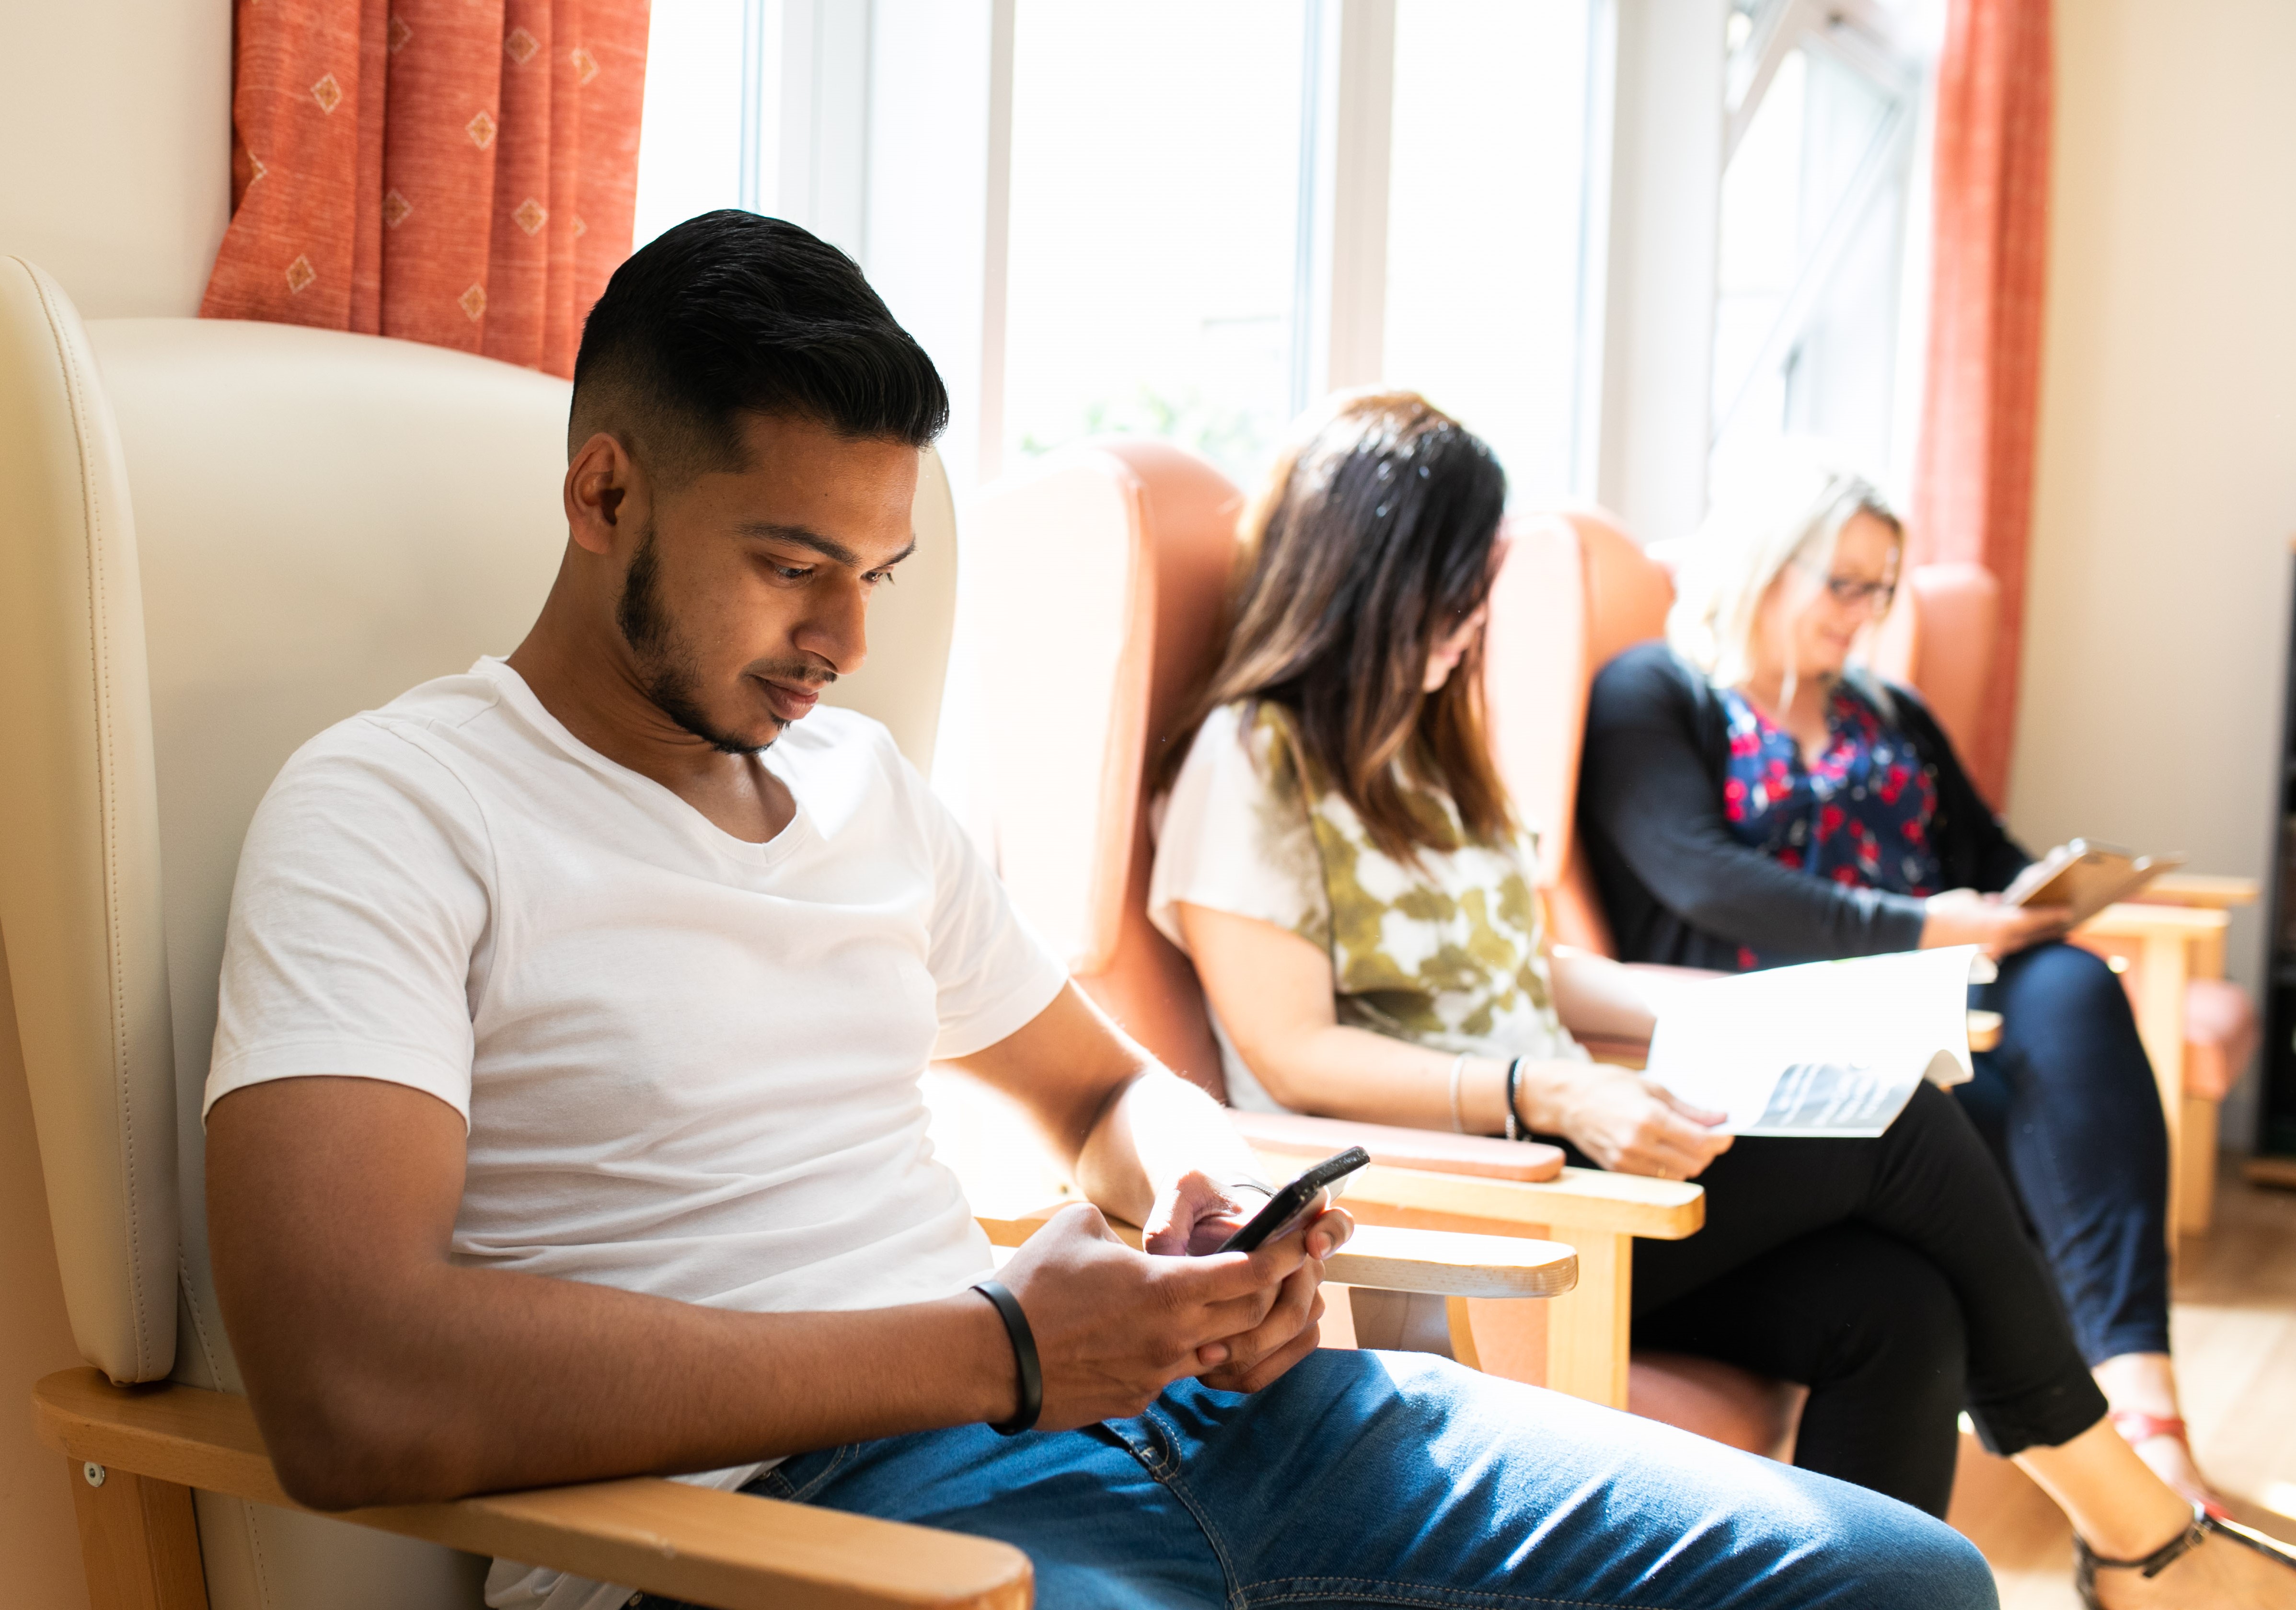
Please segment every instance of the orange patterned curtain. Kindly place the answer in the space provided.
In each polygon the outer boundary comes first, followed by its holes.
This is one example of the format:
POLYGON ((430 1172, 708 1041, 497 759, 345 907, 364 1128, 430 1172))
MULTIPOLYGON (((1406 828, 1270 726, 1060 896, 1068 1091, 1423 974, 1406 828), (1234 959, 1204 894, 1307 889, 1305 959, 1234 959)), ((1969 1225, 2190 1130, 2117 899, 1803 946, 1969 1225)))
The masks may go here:
POLYGON ((1939 80, 1935 169, 1935 254, 1926 397, 1913 501, 1912 560, 1971 560, 1988 568, 2001 584, 2001 609, 1987 705, 1964 760, 1977 785, 1997 805, 2004 798, 2015 723, 2045 298, 2051 88, 2050 0, 1952 0, 1939 80))
POLYGON ((274 321, 379 334, 450 347, 563 375, 570 374, 583 316, 630 248, 649 0, 237 0, 233 215, 201 306, 202 316, 274 321))

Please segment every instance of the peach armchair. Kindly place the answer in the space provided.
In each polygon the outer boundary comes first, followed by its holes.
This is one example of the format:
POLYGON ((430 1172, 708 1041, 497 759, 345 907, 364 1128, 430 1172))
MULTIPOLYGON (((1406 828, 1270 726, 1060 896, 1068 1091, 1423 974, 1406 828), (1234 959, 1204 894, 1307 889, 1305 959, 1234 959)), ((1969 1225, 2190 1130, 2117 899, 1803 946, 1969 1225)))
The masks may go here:
MULTIPOLYGON (((1552 584, 1510 593, 1505 572, 1493 616, 1511 615, 1517 625, 1494 636, 1490 687, 1502 770, 1533 820, 1560 823, 1543 844, 1541 866, 1557 941, 1612 954, 1607 926, 1567 821, 1575 793, 1587 684, 1621 650, 1661 635, 1673 596, 1671 576, 1603 511, 1580 508, 1521 521, 1518 543, 1552 584), (1585 617, 1574 642, 1586 680, 1570 708, 1541 710, 1538 690, 1553 685, 1526 657, 1570 663, 1571 623, 1547 612, 1542 601, 1567 595, 1574 577, 1585 593, 1585 617), (1550 641, 1536 650, 1509 647, 1512 642, 1542 635, 1550 641)), ((2256 887, 2245 879, 2164 877, 2137 902, 2111 906, 2071 936, 2106 958, 2123 977, 2158 1083, 2171 1142, 2170 1235, 2205 1231, 2212 1209, 2218 1107, 2254 1053, 2259 1030, 2252 1001, 2223 976, 2226 908, 2253 901, 2256 887)), ((1976 733, 1990 674, 1998 584, 1980 565, 1944 563, 1914 568, 1874 643, 1874 664, 1882 675, 1920 691, 1956 744, 1967 747, 1976 733)), ((1999 1027, 1972 1015, 1977 1044, 1999 1027)), ((1632 1060, 1635 1048, 1620 1046, 1609 1053, 1632 1060)))
MULTIPOLYGON (((1146 919, 1152 769, 1211 653, 1233 559, 1241 494, 1215 467, 1185 450, 1151 439, 1108 437, 1062 451, 981 491, 966 507, 967 569, 960 627, 996 697, 982 702, 970 755, 972 817, 1017 902, 1070 964, 1078 983, 1167 1064, 1223 1097, 1224 1083, 1201 990, 1189 961, 1146 919)), ((1235 1112, 1234 1121, 1275 1169, 1360 1141, 1375 1160, 1349 1188, 1349 1205, 1367 1222, 1556 1238, 1578 1250, 1578 1287, 1553 1304, 1451 1304, 1449 1344, 1486 1369, 1620 1407, 1627 1403, 1632 1238, 1690 1235, 1703 1222, 1703 1194, 1697 1186, 1562 1167, 1550 1148, 1317 1118, 1235 1112)), ((998 1124, 953 1114, 948 1123, 975 1174, 1009 1175, 1029 1165, 997 1147, 998 1124)))

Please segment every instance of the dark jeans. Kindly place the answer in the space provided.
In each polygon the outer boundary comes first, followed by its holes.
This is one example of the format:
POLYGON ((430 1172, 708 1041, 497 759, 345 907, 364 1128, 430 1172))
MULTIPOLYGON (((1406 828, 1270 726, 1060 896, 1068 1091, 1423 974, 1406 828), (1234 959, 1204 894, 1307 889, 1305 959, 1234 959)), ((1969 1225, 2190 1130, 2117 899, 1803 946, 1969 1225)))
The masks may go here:
POLYGON ((1071 1431, 1002 1437, 977 1425, 802 1454, 757 1479, 745 1492, 1009 1541, 1031 1557, 1039 1610, 1355 1610, 1373 1606, 1434 1610, 1993 1610, 1991 1574, 1973 1548, 1939 1524, 1872 1493, 1754 1458, 1657 1424, 1418 1354, 1321 1350, 1250 1397, 1177 1381, 1141 1417, 1071 1431))
POLYGON ((2065 1442, 2100 1419, 2106 1404, 2087 1372, 2047 1271, 2024 1230, 2015 1202, 1972 1124, 1945 1092, 1924 1083, 1885 1135, 1870 1140, 1742 1137, 1700 1177, 1708 1192, 1706 1228, 1682 1241, 1636 1240, 1634 1254, 1634 1342, 1716 1358, 1810 1387, 1795 1453, 1797 1465, 1860 1483, 1941 1516, 1952 1485, 1956 1412, 1965 1403, 1988 1446, 2003 1454, 2065 1442))
POLYGON ((1976 1077, 1955 1092, 2009 1178, 2058 1283, 2084 1356, 2091 1363, 2128 1353, 2166 1353, 2169 1348, 2169 1257, 2165 1240, 2169 1143, 2157 1087, 2124 988, 2099 957, 2060 942, 2035 948, 2004 960, 1997 982, 1972 993, 1972 1003, 2003 1013, 2003 1037, 1997 1050, 1974 1058, 1976 1077))

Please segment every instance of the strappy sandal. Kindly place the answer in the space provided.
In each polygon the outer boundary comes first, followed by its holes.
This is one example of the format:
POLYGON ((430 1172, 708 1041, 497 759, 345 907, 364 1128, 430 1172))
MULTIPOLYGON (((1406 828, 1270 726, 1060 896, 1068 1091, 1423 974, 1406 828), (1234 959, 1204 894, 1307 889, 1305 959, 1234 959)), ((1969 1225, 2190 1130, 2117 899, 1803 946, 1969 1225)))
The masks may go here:
POLYGON ((2195 1503, 2192 1524, 2179 1535, 2152 1554, 2137 1560, 2114 1560, 2098 1557, 2077 1533, 2073 1540, 2075 1550, 2074 1585, 2083 1610, 2103 1610, 2095 1590, 2096 1573, 2101 1570, 2134 1570, 2148 1580, 2160 1574, 2193 1549, 2215 1535, 2252 1549, 2292 1570, 2296 1570, 2296 1555, 2288 1546, 2236 1523, 2217 1517, 2195 1503))
MULTIPOLYGON (((2135 1410, 2112 1410, 2107 1417, 2113 1427, 2132 1446, 2156 1437, 2169 1437, 2183 1444, 2188 1460, 2193 1456, 2187 1424, 2181 1417, 2162 1417, 2135 1410)), ((2194 1500, 2210 1516, 2220 1521, 2231 1520, 2230 1512, 2216 1499, 2194 1500)))

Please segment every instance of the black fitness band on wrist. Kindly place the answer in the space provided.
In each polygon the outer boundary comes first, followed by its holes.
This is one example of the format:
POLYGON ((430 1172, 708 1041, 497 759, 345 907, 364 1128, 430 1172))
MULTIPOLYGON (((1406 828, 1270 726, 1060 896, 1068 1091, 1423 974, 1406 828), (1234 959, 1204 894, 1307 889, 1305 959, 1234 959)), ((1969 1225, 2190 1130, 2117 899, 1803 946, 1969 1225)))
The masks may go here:
POLYGON ((1030 1326, 1016 1296, 1000 1281, 987 1279, 974 1283, 972 1289, 985 1296, 996 1310, 1007 1331, 1015 1355, 1020 1401, 1014 1415, 1003 1422, 989 1422, 991 1430, 1004 1435, 1016 1435, 1032 1428, 1040 1416, 1043 1402, 1043 1384, 1040 1361, 1030 1326))
POLYGON ((1505 1082, 1505 1136, 1508 1140, 1518 1141, 1524 1138, 1516 1106, 1522 1058, 1517 1057, 1508 1062, 1505 1082))

